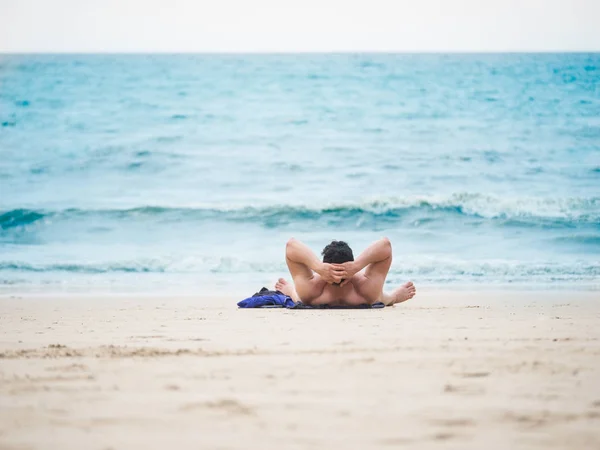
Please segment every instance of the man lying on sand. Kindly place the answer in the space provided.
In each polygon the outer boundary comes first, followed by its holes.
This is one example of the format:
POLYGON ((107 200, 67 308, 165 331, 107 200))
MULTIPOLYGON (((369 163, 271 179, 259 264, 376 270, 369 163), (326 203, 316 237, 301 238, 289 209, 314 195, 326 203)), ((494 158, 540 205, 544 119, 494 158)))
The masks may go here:
POLYGON ((323 262, 319 261, 318 257, 304 244, 293 238, 286 243, 286 262, 293 280, 293 285, 281 277, 275 285, 276 289, 292 298, 296 302, 300 301, 309 305, 322 305, 322 304, 351 306, 381 302, 388 306, 411 299, 417 293, 413 282, 408 282, 390 293, 384 293, 383 288, 392 260, 392 251, 389 239, 383 238, 373 243, 355 260, 351 248, 343 241, 333 241, 322 250, 323 262))

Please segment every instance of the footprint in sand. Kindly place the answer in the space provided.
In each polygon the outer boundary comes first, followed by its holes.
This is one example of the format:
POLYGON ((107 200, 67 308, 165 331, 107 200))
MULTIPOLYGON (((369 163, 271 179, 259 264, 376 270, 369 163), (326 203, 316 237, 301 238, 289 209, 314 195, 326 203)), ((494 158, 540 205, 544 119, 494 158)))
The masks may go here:
POLYGON ((448 393, 452 393, 462 395, 481 395, 485 393, 485 391, 482 387, 474 385, 462 385, 448 384, 444 386, 443 392, 448 393))
POLYGON ((204 402, 190 403, 182 406, 178 409, 183 412, 187 412, 197 410, 220 410, 229 414, 238 415, 243 415, 247 416, 255 414, 254 410, 250 407, 234 399, 222 399, 212 402, 204 402))
POLYGON ((465 372, 463 373, 458 373, 457 376, 459 376, 463 378, 482 378, 487 377, 491 374, 488 372, 465 372))

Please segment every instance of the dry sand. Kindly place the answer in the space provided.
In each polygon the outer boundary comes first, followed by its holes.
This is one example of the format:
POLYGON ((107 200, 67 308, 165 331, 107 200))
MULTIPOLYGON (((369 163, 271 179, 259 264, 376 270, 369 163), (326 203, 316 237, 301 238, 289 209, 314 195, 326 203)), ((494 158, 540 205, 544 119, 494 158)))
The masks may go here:
POLYGON ((269 448, 368 449, 373 448, 600 449, 600 293, 592 292, 441 291, 420 289, 415 300, 384 310, 340 311, 237 310, 234 298, 104 296, 0 296, 0 449, 60 449, 269 448))

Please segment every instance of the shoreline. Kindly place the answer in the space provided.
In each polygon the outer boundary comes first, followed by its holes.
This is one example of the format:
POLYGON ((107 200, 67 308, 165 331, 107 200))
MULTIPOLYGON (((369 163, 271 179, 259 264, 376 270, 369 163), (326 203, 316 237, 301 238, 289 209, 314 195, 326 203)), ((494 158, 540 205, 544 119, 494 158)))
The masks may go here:
MULTIPOLYGON (((250 296, 262 287, 272 288, 273 283, 239 286, 224 294, 222 286, 213 286, 208 289, 196 287, 165 287, 161 289, 144 290, 137 287, 125 289, 121 286, 116 289, 103 289, 96 286, 78 287, 71 287, 63 289, 56 289, 40 286, 19 286, 15 289, 10 289, 6 286, 0 286, 0 299, 18 296, 23 298, 36 297, 47 297, 52 298, 77 296, 86 298, 95 297, 162 297, 167 296, 205 298, 237 298, 244 295, 250 296)), ((600 292, 600 284, 560 283, 553 284, 517 283, 493 283, 435 284, 414 282, 420 292, 438 292, 483 293, 495 292, 528 293, 547 293, 558 292, 564 294, 565 292, 594 293, 600 292)), ((392 289, 392 284, 386 284, 385 291, 392 289)))

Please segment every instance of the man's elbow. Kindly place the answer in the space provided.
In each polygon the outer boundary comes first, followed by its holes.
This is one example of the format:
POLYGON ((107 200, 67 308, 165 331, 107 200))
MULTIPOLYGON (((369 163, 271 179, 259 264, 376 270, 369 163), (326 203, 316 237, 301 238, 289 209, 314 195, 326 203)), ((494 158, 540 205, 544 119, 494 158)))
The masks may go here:
POLYGON ((386 253, 386 254, 391 255, 392 253, 392 248, 391 241, 386 237, 382 237, 380 241, 386 253))
POLYGON ((286 244, 286 254, 293 249, 296 246, 297 240, 293 237, 289 239, 286 244))

